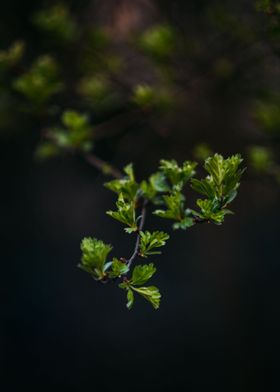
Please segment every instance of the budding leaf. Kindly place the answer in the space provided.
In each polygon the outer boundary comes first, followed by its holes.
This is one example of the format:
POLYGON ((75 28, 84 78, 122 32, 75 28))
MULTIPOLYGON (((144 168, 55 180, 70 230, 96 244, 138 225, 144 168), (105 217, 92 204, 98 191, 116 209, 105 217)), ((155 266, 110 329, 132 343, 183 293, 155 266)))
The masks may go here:
POLYGON ((194 170, 197 164, 195 162, 185 161, 181 168, 175 160, 161 160, 160 163, 160 168, 163 173, 170 182, 175 189, 181 190, 186 182, 195 174, 195 170, 194 170))
POLYGON ((160 217, 168 219, 177 220, 181 220, 183 216, 183 210, 184 196, 178 191, 177 191, 170 195, 164 195, 163 198, 167 208, 166 210, 158 210, 154 211, 154 214, 160 217))
POLYGON ((98 240, 95 238, 87 237, 82 240, 81 245, 82 256, 81 261, 79 265, 80 268, 89 273, 97 280, 101 279, 105 276, 105 272, 108 267, 105 263, 108 255, 112 249, 112 247, 106 244, 102 241, 98 240))
POLYGON ((232 214, 232 211, 220 207, 220 202, 216 199, 211 200, 205 199, 206 200, 198 199, 197 201, 197 205, 199 206, 201 210, 200 214, 196 214, 200 217, 207 220, 210 220, 217 224, 221 224, 224 220, 225 215, 230 214, 232 214))
POLYGON ((116 258, 114 258, 111 265, 111 270, 108 274, 110 278, 117 278, 124 274, 125 274, 129 271, 129 267, 125 263, 121 261, 116 258))
POLYGON ((158 251, 154 251, 154 249, 161 247, 165 245, 167 239, 169 239, 169 235, 168 234, 163 232, 157 231, 151 233, 148 231, 144 231, 146 232, 140 232, 140 254, 142 257, 146 257, 150 255, 156 254, 160 254, 162 253, 158 251))
POLYGON ((127 175, 120 179, 113 180, 104 184, 107 188, 116 193, 119 194, 121 193, 124 200, 129 201, 135 201, 136 196, 139 186, 135 180, 135 178, 132 164, 128 164, 124 169, 125 174, 127 175))
POLYGON ((118 196, 118 200, 116 204, 117 208, 117 211, 107 211, 106 213, 113 218, 128 226, 129 227, 125 229, 128 233, 130 233, 137 230, 137 225, 135 215, 135 210, 134 206, 132 202, 125 201, 125 200, 122 193, 118 196))

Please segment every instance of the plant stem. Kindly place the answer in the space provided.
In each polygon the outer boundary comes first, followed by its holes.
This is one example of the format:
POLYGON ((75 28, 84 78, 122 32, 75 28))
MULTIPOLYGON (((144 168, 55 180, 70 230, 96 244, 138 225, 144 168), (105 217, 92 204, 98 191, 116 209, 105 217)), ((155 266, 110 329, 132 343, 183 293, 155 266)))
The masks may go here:
POLYGON ((146 208, 147 202, 146 199, 143 203, 142 209, 141 212, 141 217, 140 222, 137 233, 137 237, 135 245, 133 254, 131 256, 128 260, 127 263, 127 267, 128 265, 129 269, 134 260, 137 256, 139 252, 139 246, 141 237, 140 233, 142 230, 145 222, 146 214, 146 208))
POLYGON ((85 160, 92 166, 99 170, 104 174, 109 175, 117 179, 119 179, 123 177, 122 173, 116 168, 105 161, 101 159, 95 155, 90 153, 88 153, 84 155, 85 160))

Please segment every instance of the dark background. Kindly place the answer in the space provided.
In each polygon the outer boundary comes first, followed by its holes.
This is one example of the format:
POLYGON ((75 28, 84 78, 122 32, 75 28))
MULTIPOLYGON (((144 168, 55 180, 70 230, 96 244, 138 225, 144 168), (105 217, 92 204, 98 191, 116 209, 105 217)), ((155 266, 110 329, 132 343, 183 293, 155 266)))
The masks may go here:
MULTIPOLYGON (((40 164, 34 162, 33 153, 38 141, 38 123, 31 121, 27 124, 18 124, 22 131, 1 140, 1 195, 2 281, 0 338, 1 382, 4 391, 93 391, 139 390, 156 391, 202 391, 211 390, 234 391, 279 391, 279 295, 279 186, 267 178, 251 176, 248 170, 233 208, 236 214, 227 218, 224 226, 202 225, 185 232, 174 232, 162 255, 154 260, 158 267, 155 283, 162 291, 162 304, 157 312, 140 298, 130 312, 126 310, 124 294, 113 285, 99 286, 76 267, 80 257, 79 243, 82 237, 92 235, 114 244, 116 255, 130 254, 132 245, 120 226, 104 214, 112 205, 115 197, 102 186, 104 178, 79 158, 67 156, 40 164)), ((246 133, 247 120, 242 88, 248 68, 227 87, 212 88, 207 79, 197 90, 188 92, 195 98, 173 122, 174 132, 164 137, 153 131, 150 123, 141 117, 136 119, 123 136, 99 145, 98 153, 120 167, 131 161, 135 162, 136 173, 139 179, 155 170, 158 159, 171 156, 180 160, 189 158, 195 141, 209 140, 214 149, 226 155, 244 150, 244 146, 253 133, 252 128, 246 133)), ((38 2, 12 2, 1 3, 3 42, 24 35, 34 47, 37 39, 28 23, 28 13, 38 2)), ((206 2, 157 2, 158 11, 176 25, 178 19, 184 27, 187 19, 193 22, 193 34, 208 37, 209 28, 203 24, 202 15, 206 2)), ((238 2, 242 16, 249 14, 249 20, 256 18, 247 2, 238 2)), ((168 230, 168 225, 150 218, 146 224, 168 230)), ((263 74, 261 65, 254 76, 263 74)), ((91 7, 98 7, 101 3, 93 2, 91 7)), ((224 37, 223 46, 228 46, 224 37)))

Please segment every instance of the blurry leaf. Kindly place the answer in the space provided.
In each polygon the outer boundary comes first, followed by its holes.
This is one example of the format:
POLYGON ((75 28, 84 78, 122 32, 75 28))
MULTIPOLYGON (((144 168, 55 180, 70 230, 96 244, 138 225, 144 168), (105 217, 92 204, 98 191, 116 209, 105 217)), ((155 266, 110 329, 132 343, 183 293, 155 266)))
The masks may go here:
POLYGON ((196 145, 193 151, 193 155, 195 159, 202 161, 206 160, 207 158, 208 157, 213 154, 211 149, 209 145, 205 143, 201 143, 196 145))
POLYGON ((32 19, 34 24, 39 28, 47 33, 55 39, 54 43, 58 41, 66 42, 70 42, 77 38, 78 31, 77 26, 74 20, 71 15, 69 10, 66 5, 61 4, 57 4, 53 6, 39 11, 34 15, 32 19))
POLYGON ((248 153, 249 157, 249 161, 252 167, 257 171, 263 173, 271 169, 272 166, 274 162, 273 155, 270 149, 266 147, 260 146, 256 146, 256 145, 250 147, 248 153))
POLYGON ((133 93, 132 100, 135 104, 143 108, 149 108, 160 111, 164 110, 168 110, 172 108, 173 102, 172 92, 157 86, 152 87, 152 86, 138 84, 135 88, 133 93))
POLYGON ((0 71, 4 71, 17 64, 22 58, 24 53, 25 47, 25 43, 22 41, 15 41, 10 47, 9 49, 0 51, 0 71))
POLYGON ((15 80, 14 87, 17 91, 21 93, 35 105, 39 105, 45 103, 55 94, 61 91, 63 87, 63 85, 59 78, 59 74, 58 67, 55 61, 52 57, 45 55, 46 56, 39 57, 36 61, 32 66, 30 70, 25 73, 15 80))
POLYGON ((151 28, 145 32, 144 32, 139 41, 140 47, 148 54, 156 58, 161 59, 171 55, 175 48, 175 35, 173 31, 170 26, 164 25, 159 25, 151 28))

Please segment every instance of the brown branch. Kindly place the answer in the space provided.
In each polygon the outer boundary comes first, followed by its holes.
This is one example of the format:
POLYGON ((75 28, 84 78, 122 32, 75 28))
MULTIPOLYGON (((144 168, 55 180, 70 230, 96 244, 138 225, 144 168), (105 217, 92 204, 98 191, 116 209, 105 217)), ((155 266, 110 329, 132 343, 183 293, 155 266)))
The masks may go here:
POLYGON ((147 201, 145 200, 142 207, 141 214, 140 223, 137 232, 137 237, 135 245, 133 254, 131 256, 127 261, 127 266, 130 268, 131 265, 137 256, 139 252, 139 248, 141 236, 140 233, 142 230, 144 226, 146 215, 146 209, 147 201))
POLYGON ((104 175, 108 175, 113 177, 117 179, 123 178, 123 174, 116 168, 105 161, 101 159, 95 155, 90 153, 88 153, 84 155, 85 160, 92 166, 101 171, 104 175))

